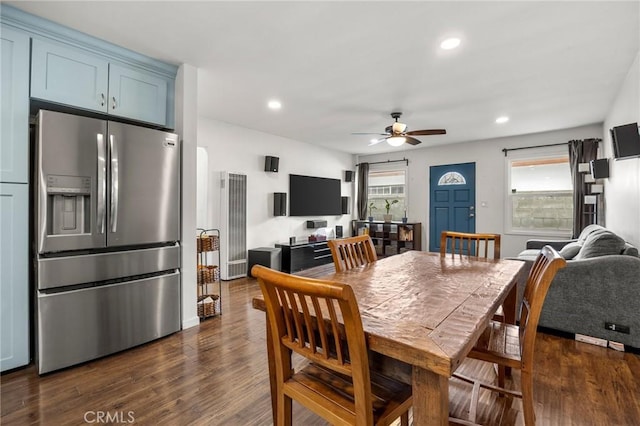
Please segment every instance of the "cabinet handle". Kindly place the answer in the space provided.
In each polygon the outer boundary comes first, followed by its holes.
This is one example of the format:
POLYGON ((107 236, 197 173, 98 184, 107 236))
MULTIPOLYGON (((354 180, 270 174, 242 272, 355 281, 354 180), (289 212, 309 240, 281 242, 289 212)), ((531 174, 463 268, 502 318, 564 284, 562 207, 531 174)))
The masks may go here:
POLYGON ((105 104, 106 99, 104 93, 102 93, 100 94, 101 98, 101 106, 104 106, 105 104))
POLYGON ((112 97, 112 109, 116 109, 117 104, 116 102, 116 98, 114 97, 112 97))

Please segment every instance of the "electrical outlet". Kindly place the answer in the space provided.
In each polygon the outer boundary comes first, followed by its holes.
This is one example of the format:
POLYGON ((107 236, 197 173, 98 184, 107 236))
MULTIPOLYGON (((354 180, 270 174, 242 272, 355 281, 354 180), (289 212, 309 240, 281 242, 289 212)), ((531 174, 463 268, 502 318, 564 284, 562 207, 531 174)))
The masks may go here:
POLYGON ((605 329, 612 331, 619 332, 625 334, 630 334, 630 327, 628 326, 618 324, 609 322, 605 322, 605 329))

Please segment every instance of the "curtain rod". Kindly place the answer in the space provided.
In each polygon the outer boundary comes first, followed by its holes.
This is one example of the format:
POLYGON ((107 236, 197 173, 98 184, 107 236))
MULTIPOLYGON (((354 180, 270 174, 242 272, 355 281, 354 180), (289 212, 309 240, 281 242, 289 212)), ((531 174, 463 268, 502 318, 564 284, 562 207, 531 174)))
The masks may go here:
MULTIPOLYGON (((556 146, 568 145, 571 142, 565 142, 563 143, 559 143, 543 145, 530 146, 526 147, 510 148, 511 149, 503 148, 502 151, 503 152, 505 157, 506 157, 509 151, 513 151, 527 149, 556 146)), ((597 138, 594 138, 586 140, 595 140, 597 144, 598 143, 602 141, 602 139, 597 138)))
MULTIPOLYGON (((407 167, 408 165, 408 159, 404 158, 401 160, 389 160, 377 162, 372 162, 367 164, 384 164, 398 162, 406 162, 407 167)), ((358 163, 357 162, 356 167, 362 164, 364 163, 358 163)))

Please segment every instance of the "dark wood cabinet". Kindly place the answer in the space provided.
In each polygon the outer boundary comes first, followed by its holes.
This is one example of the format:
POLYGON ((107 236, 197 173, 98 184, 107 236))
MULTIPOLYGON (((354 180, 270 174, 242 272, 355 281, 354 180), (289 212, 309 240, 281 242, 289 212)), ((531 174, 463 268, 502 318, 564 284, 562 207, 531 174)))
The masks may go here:
POLYGON ((282 250, 281 254, 282 268, 283 272, 291 273, 333 262, 331 253, 326 241, 312 242, 306 240, 290 244, 288 243, 275 244, 282 250))
POLYGON ((361 235, 366 234, 370 235, 376 248, 376 252, 378 256, 387 256, 402 253, 408 250, 421 250, 421 223, 386 222, 376 221, 364 221, 354 220, 352 223, 352 235, 361 235))

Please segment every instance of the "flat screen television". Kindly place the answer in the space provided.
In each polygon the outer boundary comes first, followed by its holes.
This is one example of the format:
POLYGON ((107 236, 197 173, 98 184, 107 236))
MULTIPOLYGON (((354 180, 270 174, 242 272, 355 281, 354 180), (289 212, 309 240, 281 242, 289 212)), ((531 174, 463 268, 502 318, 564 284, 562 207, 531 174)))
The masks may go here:
POLYGON ((332 215, 342 215, 341 202, 341 181, 336 179, 290 174, 290 186, 289 191, 290 205, 289 212, 290 216, 309 216, 332 215))
POLYGON ((614 156, 616 158, 622 158, 640 156, 640 137, 638 123, 633 123, 614 127, 610 130, 612 139, 614 156))

